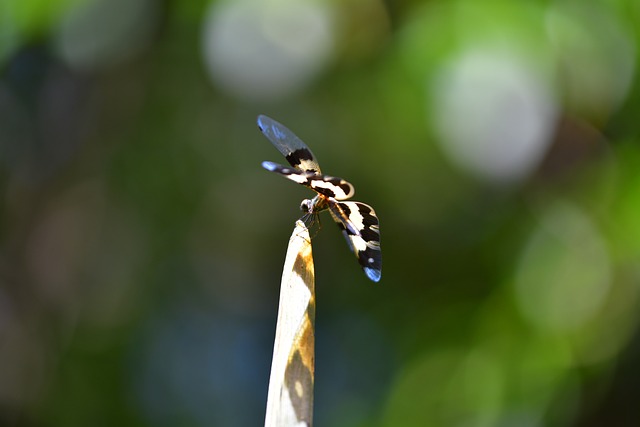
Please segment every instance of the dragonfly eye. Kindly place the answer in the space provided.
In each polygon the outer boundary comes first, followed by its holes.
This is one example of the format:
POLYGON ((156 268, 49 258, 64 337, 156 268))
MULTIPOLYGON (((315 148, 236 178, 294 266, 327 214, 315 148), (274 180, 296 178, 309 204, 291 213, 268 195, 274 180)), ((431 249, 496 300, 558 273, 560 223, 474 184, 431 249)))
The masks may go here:
POLYGON ((300 209, 305 213, 312 213, 313 201, 314 200, 309 199, 305 199, 301 202, 300 209))

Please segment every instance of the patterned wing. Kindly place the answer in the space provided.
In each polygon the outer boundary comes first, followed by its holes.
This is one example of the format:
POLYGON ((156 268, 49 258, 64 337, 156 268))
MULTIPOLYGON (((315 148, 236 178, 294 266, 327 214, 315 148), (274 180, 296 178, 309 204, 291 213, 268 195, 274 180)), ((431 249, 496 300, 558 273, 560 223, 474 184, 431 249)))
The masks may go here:
POLYGON ((264 115, 260 115, 257 120, 258 126, 261 131, 287 160, 289 164, 295 168, 300 170, 319 174, 321 170, 315 157, 311 151, 295 134, 282 124, 264 115))
POLYGON ((329 208, 333 218, 341 229, 351 250, 353 251, 365 273, 369 279, 375 282, 379 281, 381 277, 381 256, 379 222, 374 210, 369 206, 363 203, 357 202, 335 202, 330 204, 329 208))
POLYGON ((262 165, 265 169, 279 174, 293 181, 310 188, 323 195, 338 200, 344 200, 352 197, 355 192, 353 185, 346 181, 340 178, 307 172, 283 166, 266 160, 262 165))

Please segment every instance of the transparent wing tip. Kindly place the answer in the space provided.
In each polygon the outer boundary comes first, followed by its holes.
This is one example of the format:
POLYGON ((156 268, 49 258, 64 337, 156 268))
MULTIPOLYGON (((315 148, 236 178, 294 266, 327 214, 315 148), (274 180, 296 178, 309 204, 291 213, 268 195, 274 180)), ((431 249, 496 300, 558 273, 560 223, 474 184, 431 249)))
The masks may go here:
POLYGON ((267 127, 274 121, 268 117, 264 115, 259 115, 257 119, 257 123, 260 130, 264 132, 267 127))

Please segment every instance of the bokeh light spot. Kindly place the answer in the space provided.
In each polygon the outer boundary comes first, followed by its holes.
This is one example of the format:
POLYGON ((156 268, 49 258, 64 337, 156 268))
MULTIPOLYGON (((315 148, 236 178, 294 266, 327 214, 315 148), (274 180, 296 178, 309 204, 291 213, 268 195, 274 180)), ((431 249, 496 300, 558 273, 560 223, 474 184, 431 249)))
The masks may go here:
POLYGON ((151 0, 93 0, 81 5, 66 16, 57 30, 54 41, 58 53, 71 67, 79 69, 93 69, 118 63, 129 58, 141 50, 149 41, 156 22, 157 15, 155 3, 151 0))
POLYGON ((271 1, 243 0, 213 4, 209 12, 203 35, 204 58, 213 82, 223 90, 236 97, 252 100, 266 100, 280 98, 291 94, 305 87, 327 64, 333 49, 333 22, 331 10, 327 4, 320 2, 279 0, 271 1))
POLYGON ((382 426, 464 425, 494 425, 502 409, 504 388, 504 372, 492 356, 479 350, 470 353, 452 349, 425 355, 406 370, 396 383, 386 406, 382 426))
POLYGON ((572 109, 588 116, 602 119, 612 113, 627 96, 635 70, 635 54, 636 48, 630 33, 604 9, 593 3, 570 3, 562 2, 549 7, 545 21, 547 33, 558 58, 559 74, 566 91, 566 101, 572 109))
POLYGON ((445 65, 430 83, 434 128, 444 153, 459 167, 484 179, 509 182, 525 176, 538 164, 549 143, 549 138, 555 124, 556 108, 548 83, 534 73, 512 52, 487 49, 472 49, 461 54, 445 65))
POLYGON ((568 204, 559 204, 546 211, 539 227, 532 236, 521 258, 516 275, 516 296, 517 304, 523 315, 534 325, 546 331, 571 331, 583 325, 595 316, 602 305, 609 291, 611 278, 609 255, 605 241, 588 217, 577 208, 568 204))

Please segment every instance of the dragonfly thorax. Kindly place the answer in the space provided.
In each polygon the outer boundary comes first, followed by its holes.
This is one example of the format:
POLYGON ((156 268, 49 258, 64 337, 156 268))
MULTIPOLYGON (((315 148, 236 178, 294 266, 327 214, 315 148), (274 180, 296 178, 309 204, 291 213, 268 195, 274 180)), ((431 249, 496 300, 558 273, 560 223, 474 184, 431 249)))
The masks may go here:
POLYGON ((305 199, 301 202, 300 209, 305 213, 312 214, 320 212, 328 208, 328 204, 326 199, 323 195, 318 195, 312 199, 305 199))

